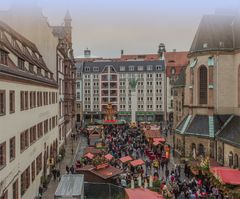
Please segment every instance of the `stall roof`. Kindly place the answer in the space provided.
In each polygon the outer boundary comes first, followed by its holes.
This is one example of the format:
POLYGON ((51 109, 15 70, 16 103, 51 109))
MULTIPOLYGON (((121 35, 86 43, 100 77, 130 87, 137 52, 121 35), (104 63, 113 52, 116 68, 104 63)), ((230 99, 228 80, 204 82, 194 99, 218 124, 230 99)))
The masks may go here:
POLYGON ((129 163, 133 166, 139 166, 144 164, 144 161, 141 159, 137 159, 139 160, 134 160, 129 163))
POLYGON ((94 154, 93 154, 89 152, 90 153, 85 154, 84 157, 86 157, 90 159, 93 159, 94 158, 94 154))
POLYGON ((108 161, 109 159, 109 161, 113 159, 113 156, 110 154, 108 154, 104 156, 108 161))
POLYGON ((144 130, 144 133, 147 138, 157 138, 161 137, 161 135, 160 130, 144 130))
POLYGON ((100 154, 101 153, 101 149, 98 149, 94 147, 86 147, 84 151, 84 154, 91 153, 97 155, 95 154, 100 154))
POLYGON ((147 198, 152 199, 164 199, 162 195, 161 195, 156 192, 154 192, 148 189, 141 188, 137 188, 135 189, 125 189, 126 193, 128 197, 128 199, 149 199, 147 198))
POLYGON ((127 156, 120 158, 120 161, 123 163, 127 162, 132 160, 132 157, 128 156, 127 156))
POLYGON ((240 172, 239 170, 223 167, 211 167, 211 172, 216 176, 218 177, 216 178, 220 178, 220 181, 225 184, 238 185, 240 185, 240 172))
POLYGON ((84 183, 84 175, 78 174, 66 174, 61 177, 61 181, 60 181, 55 193, 55 196, 58 197, 79 197, 83 193, 84 183))

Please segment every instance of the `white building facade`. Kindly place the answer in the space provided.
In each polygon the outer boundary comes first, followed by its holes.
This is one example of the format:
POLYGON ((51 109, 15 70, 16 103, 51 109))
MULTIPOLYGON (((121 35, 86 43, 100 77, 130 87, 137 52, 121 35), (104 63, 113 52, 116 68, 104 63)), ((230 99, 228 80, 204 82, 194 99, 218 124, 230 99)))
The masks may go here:
POLYGON ((111 103, 117 114, 118 119, 123 119, 127 121, 131 121, 131 89, 129 85, 129 80, 133 78, 137 80, 137 85, 136 89, 137 95, 137 104, 136 121, 162 122, 164 121, 165 103, 165 94, 164 90, 165 76, 165 66, 163 60, 147 61, 139 61, 105 61, 85 62, 83 66, 82 76, 83 90, 83 111, 85 123, 93 121, 97 119, 104 119, 103 116, 108 103, 111 103))
POLYGON ((48 158, 55 158, 58 150, 58 130, 57 126, 58 116, 58 108, 57 97, 58 88, 57 83, 53 78, 53 72, 49 70, 37 48, 34 44, 19 34, 10 27, 2 22, 0 22, 0 91, 0 174, 0 196, 3 198, 19 198, 26 199, 33 198, 38 195, 38 190, 41 176, 49 174, 49 166, 47 163, 48 158))

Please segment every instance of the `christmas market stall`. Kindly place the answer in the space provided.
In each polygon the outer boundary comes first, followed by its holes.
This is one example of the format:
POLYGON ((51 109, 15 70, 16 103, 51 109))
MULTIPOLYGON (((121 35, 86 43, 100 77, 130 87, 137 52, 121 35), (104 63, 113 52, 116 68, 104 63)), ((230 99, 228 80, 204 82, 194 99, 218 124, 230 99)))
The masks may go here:
POLYGON ((96 166, 93 165, 89 165, 85 166, 78 170, 78 173, 83 174, 84 174, 85 180, 85 181, 89 182, 108 183, 115 183, 116 180, 123 171, 117 168, 112 166, 107 163, 103 163, 96 166))
POLYGON ((163 196, 156 192, 154 192, 148 189, 142 188, 137 188, 133 189, 125 189, 126 195, 125 199, 164 199, 163 196))

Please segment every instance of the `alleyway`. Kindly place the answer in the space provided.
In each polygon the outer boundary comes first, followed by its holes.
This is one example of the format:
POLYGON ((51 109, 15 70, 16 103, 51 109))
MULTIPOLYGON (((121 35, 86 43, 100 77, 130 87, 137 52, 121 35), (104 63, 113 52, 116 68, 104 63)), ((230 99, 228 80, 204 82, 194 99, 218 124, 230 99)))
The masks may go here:
MULTIPOLYGON (((71 137, 68 138, 67 143, 65 146, 65 150, 66 150, 64 159, 58 164, 57 163, 56 168, 59 168, 62 176, 66 171, 65 169, 67 165, 70 166, 75 162, 75 160, 82 156, 84 148, 87 146, 87 139, 82 134, 79 139, 72 141, 71 137), (74 150, 74 154, 72 154, 72 147, 74 150)), ((58 185, 58 181, 56 180, 55 182, 52 178, 51 181, 48 186, 48 189, 44 193, 42 199, 52 199, 54 196, 54 194, 58 185)))

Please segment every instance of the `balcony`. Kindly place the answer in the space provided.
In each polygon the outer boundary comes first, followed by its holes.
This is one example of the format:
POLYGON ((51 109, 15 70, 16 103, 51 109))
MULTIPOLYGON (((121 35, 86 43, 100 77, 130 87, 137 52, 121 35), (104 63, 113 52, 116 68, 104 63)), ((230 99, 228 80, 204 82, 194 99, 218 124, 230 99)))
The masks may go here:
POLYGON ((106 82, 101 84, 103 85, 101 86, 103 90, 104 89, 108 89, 108 83, 106 82))
POLYGON ((101 93, 102 96, 108 96, 109 95, 107 90, 103 90, 101 93))

